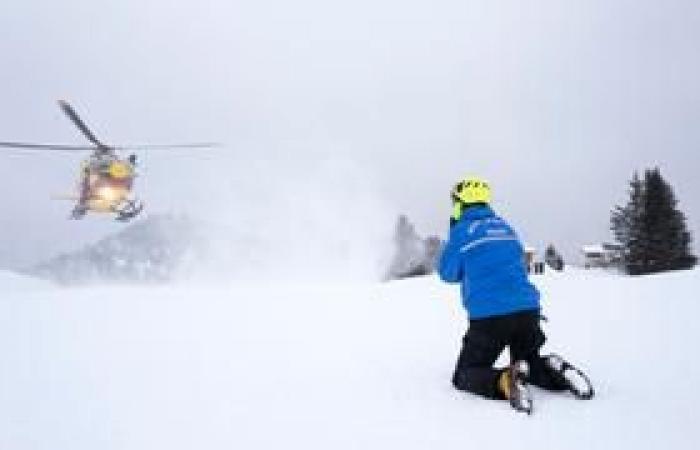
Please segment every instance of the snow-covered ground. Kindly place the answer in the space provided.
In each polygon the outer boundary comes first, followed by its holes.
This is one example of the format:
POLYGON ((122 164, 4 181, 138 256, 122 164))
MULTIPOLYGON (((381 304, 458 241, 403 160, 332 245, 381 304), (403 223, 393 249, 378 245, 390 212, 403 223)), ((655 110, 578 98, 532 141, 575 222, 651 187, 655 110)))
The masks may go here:
POLYGON ((253 284, 212 287, 184 286, 59 289, 4 273, 0 274, 0 449, 16 450, 173 449, 483 449, 487 448, 608 449, 696 448, 694 408, 700 403, 700 364, 694 350, 700 336, 699 270, 638 278, 575 270, 534 278, 544 294, 548 348, 564 354, 589 373, 597 388, 597 397, 589 403, 535 389, 535 413, 529 417, 511 411, 506 403, 490 401, 453 390, 449 381, 466 323, 456 288, 431 277, 374 285, 253 284))

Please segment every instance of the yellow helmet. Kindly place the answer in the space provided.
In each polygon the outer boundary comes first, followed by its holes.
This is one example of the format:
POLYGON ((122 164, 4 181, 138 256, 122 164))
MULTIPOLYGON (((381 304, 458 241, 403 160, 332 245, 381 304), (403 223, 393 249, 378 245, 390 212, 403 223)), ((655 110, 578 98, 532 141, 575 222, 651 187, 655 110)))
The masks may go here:
POLYGON ((477 203, 489 203, 491 199, 491 192, 488 182, 480 178, 474 177, 467 177, 458 183, 452 190, 452 196, 454 200, 466 205, 477 203))
POLYGON ((468 177, 456 184, 451 193, 453 204, 452 218, 455 222, 460 219, 465 207, 472 204, 481 203, 490 203, 491 194, 489 185, 485 180, 475 177, 468 177))

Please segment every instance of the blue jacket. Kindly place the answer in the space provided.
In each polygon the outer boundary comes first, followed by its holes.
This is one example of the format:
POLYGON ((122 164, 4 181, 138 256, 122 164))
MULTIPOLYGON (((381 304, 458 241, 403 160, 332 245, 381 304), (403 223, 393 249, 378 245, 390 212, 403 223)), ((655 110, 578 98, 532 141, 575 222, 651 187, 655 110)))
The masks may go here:
POLYGON ((540 292, 529 282, 524 260, 522 246, 514 230, 489 207, 485 205, 468 207, 458 222, 451 227, 449 237, 440 259, 439 274, 443 281, 455 283, 461 282, 462 300, 470 319, 477 319, 503 315, 526 310, 539 310, 540 292))

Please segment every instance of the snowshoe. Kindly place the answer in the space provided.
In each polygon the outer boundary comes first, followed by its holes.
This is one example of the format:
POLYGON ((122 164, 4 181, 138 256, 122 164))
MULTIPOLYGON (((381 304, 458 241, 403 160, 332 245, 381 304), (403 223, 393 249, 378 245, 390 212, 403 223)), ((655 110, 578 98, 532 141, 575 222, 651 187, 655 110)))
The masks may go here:
POLYGON ((549 369, 558 375, 567 388, 577 399, 587 400, 593 398, 595 393, 592 385, 588 377, 580 370, 565 360, 560 355, 552 354, 545 357, 545 362, 549 369))
POLYGON ((533 409, 533 404, 529 389, 526 382, 529 372, 529 366, 527 362, 520 360, 512 363, 510 367, 506 369, 505 377, 507 378, 507 386, 505 394, 512 408, 520 412, 531 414, 533 409))

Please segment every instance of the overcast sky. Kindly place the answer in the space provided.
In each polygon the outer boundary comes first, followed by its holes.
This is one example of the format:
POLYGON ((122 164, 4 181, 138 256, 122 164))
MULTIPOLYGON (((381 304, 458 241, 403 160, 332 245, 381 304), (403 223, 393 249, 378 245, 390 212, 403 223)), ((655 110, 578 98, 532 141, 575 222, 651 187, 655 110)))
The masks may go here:
MULTIPOLYGON (((700 131, 700 3, 696 1, 603 0, 557 1, 380 0, 326 1, 123 0, 110 2, 87 0, 5 0, 0 8, 0 83, 4 94, 0 109, 0 139, 84 144, 82 137, 55 105, 58 98, 69 100, 102 140, 112 143, 216 141, 226 144, 220 151, 141 154, 142 174, 137 187, 150 213, 220 211, 248 213, 243 204, 262 204, 272 218, 276 215, 275 194, 296 190, 300 181, 318 176, 316 187, 328 195, 322 202, 343 205, 331 215, 334 222, 371 211, 356 205, 376 196, 374 208, 405 212, 416 222, 419 232, 444 235, 450 209, 448 190, 464 174, 479 174, 492 181, 495 208, 508 218, 530 244, 542 247, 551 241, 573 255, 579 245, 609 239, 609 210, 626 199, 627 183, 634 171, 658 165, 674 188, 696 237, 700 227, 699 169, 700 131), (343 166, 342 176, 319 176, 322 168, 343 166)), ((71 204, 50 198, 73 189, 81 154, 4 154, 0 154, 0 186, 5 194, 0 222, 0 267, 27 265, 58 251, 69 250, 124 226, 92 216, 78 223, 66 220, 71 204)), ((294 208, 280 208, 284 215, 308 215, 301 193, 294 208)))

